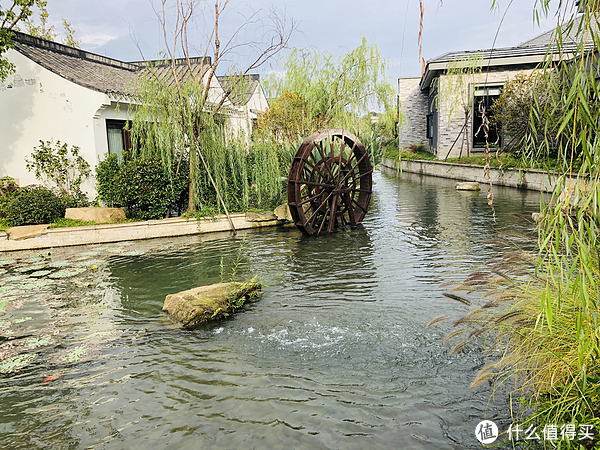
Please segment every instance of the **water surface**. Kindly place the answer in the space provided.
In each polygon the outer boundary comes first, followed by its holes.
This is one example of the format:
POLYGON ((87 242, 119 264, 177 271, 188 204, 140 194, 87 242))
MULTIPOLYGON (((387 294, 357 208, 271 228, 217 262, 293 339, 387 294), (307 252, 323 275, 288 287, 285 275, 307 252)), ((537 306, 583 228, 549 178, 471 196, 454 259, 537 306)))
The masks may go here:
POLYGON ((469 312, 471 307, 445 297, 439 285, 485 268, 485 262, 511 247, 532 246, 524 237, 531 234, 534 225, 510 213, 528 215, 539 209, 539 194, 506 188, 495 189, 496 223, 487 204, 485 192, 456 192, 454 181, 377 172, 371 208, 361 228, 308 239, 294 228, 267 229, 233 237, 229 233, 0 255, 0 336, 19 338, 0 341, 0 359, 26 355, 20 370, 0 375, 0 449, 163 449, 365 449, 452 449, 481 448, 474 435, 475 425, 484 418, 509 424, 508 394, 502 391, 491 400, 491 386, 468 387, 483 364, 482 342, 474 341, 452 356, 452 345, 441 342, 453 326, 449 321, 427 329, 428 322, 443 314, 455 319, 469 312), (267 285, 259 301, 231 319, 187 331, 179 329, 160 311, 166 294, 227 279, 237 258, 237 278, 258 277, 267 285), (80 268, 78 275, 56 278, 57 271, 80 268), (509 246, 485 244, 500 237, 509 246))

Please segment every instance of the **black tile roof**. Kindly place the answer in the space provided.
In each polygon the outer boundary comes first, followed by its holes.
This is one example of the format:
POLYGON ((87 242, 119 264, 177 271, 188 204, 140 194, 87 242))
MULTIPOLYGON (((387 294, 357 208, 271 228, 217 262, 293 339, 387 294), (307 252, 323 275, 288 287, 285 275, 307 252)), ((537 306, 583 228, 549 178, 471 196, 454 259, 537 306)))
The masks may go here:
MULTIPOLYGON (((15 50, 52 72, 79 85, 98 91, 120 95, 130 95, 135 93, 135 82, 141 75, 147 64, 154 64, 159 77, 164 77, 174 83, 170 64, 163 61, 124 62, 18 32, 14 32, 15 50)), ((202 74, 207 70, 210 63, 210 58, 190 58, 191 73, 197 78, 202 78, 202 74)), ((185 60, 177 60, 176 70, 180 79, 185 79, 189 76, 190 70, 185 60)))
POLYGON ((241 106, 246 105, 254 93, 259 82, 259 74, 249 74, 244 77, 244 81, 238 83, 235 75, 229 76, 218 76, 217 78, 224 91, 229 97, 233 105, 238 107, 241 106), (235 85, 239 83, 239 87, 235 85))

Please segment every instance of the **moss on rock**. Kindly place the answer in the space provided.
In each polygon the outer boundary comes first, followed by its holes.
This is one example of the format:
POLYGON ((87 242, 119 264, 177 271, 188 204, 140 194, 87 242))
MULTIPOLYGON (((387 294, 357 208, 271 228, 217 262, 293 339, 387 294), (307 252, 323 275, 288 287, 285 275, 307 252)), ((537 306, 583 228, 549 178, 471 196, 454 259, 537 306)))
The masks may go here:
POLYGON ((248 301, 253 301, 261 291, 261 284, 254 281, 244 283, 231 282, 227 283, 220 283, 208 286, 203 286, 173 294, 167 295, 163 308, 173 319, 182 324, 185 329, 213 320, 222 319, 240 308, 248 301))

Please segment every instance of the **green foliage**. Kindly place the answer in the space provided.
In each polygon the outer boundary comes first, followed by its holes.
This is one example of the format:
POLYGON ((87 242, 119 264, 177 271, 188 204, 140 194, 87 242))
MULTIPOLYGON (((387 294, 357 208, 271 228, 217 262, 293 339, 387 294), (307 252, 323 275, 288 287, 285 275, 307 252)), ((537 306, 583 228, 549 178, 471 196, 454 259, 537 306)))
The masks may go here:
POLYGON ((96 169, 97 189, 100 200, 110 207, 127 207, 129 217, 145 220, 164 218, 167 211, 174 209, 180 212, 182 210, 188 184, 189 177, 186 162, 181 163, 179 175, 173 177, 169 168, 165 166, 158 157, 140 157, 136 158, 128 157, 121 164, 115 154, 108 155, 104 160, 99 162, 96 169))
POLYGON ((309 114, 310 106, 308 102, 302 95, 285 90, 276 98, 271 101, 268 110, 258 117, 257 124, 254 133, 257 135, 269 136, 277 140, 288 142, 292 142, 299 138, 305 138, 317 130, 325 127, 326 123, 323 117, 314 117, 309 114))
POLYGON ((431 152, 425 149, 424 145, 422 143, 418 145, 414 145, 402 150, 400 153, 398 149, 395 142, 389 144, 385 146, 383 153, 386 158, 404 160, 437 160, 437 157, 431 152))
POLYGON ((119 160, 118 155, 114 154, 106 154, 104 160, 100 161, 99 162, 96 167, 96 187, 99 199, 108 207, 115 207, 122 206, 120 195, 120 187, 117 183, 117 181, 121 167, 119 160))
POLYGON ((12 39, 13 34, 11 31, 17 29, 19 23, 27 20, 32 16, 34 7, 40 8, 45 8, 47 0, 14 0, 9 3, 9 7, 5 9, 0 8, 0 82, 4 81, 9 74, 14 72, 15 68, 13 64, 8 62, 2 55, 9 49, 14 47, 14 43, 12 39))
MULTIPOLYGON (((490 336, 486 343, 494 343, 501 356, 500 360, 482 369, 475 383, 494 377, 500 383, 515 377, 527 407, 520 413, 527 416, 530 423, 549 424, 573 423, 594 425, 597 431, 600 424, 600 348, 598 320, 600 309, 600 131, 600 86, 596 77, 595 61, 591 60, 589 48, 592 43, 597 46, 600 41, 597 13, 598 1, 583 2, 583 14, 558 26, 554 44, 562 59, 556 62, 550 51, 539 74, 533 92, 527 128, 521 142, 526 160, 556 155, 562 174, 550 203, 541 202, 541 221, 538 227, 539 251, 534 277, 521 278, 515 254, 504 255, 503 267, 492 269, 510 283, 501 291, 497 282, 488 304, 457 322, 468 326, 469 336, 484 334, 490 336), (567 42, 567 37, 574 37, 574 42, 567 42)), ((540 12, 548 12, 551 5, 548 0, 537 3, 540 12)), ((567 5, 566 0, 559 0, 557 10, 567 5)), ((560 448, 579 448, 578 442, 560 448)), ((482 284, 480 279, 469 280, 482 284)))
POLYGON ((8 206, 14 197, 18 194, 19 190, 18 186, 15 182, 13 178, 9 177, 2 177, 0 180, 0 219, 7 217, 8 206))
MULTIPOLYGON (((360 46, 341 57, 314 49, 292 49, 284 65, 284 78, 273 75, 265 81, 265 89, 269 98, 294 95, 300 101, 302 111, 299 122, 300 128, 306 125, 318 124, 324 127, 338 127, 347 128, 350 132, 358 133, 358 120, 374 106, 389 110, 395 109, 394 100, 394 89, 385 74, 387 63, 378 50, 376 44, 370 44, 363 36, 360 46)), ((294 119, 299 111, 297 106, 294 119)))
POLYGON ((49 141, 45 142, 40 139, 40 145, 35 147, 30 159, 25 157, 27 171, 33 171, 37 179, 43 182, 50 188, 57 188, 63 195, 78 199, 84 198, 80 188, 83 181, 89 177, 91 170, 90 165, 79 154, 80 147, 74 146, 70 147, 65 143, 49 141))
POLYGON ((62 18, 62 23, 65 33, 65 37, 62 41, 65 45, 77 48, 80 48, 81 41, 76 39, 75 34, 76 30, 72 26, 65 18, 62 18))
MULTIPOLYGON (((530 75, 519 73, 512 79, 507 81, 504 86, 500 96, 494 103, 491 109, 492 116, 491 123, 501 129, 501 133, 504 139, 503 150, 518 153, 522 146, 526 135, 529 131, 534 93, 536 86, 536 77, 535 73, 530 75)), ((541 118, 538 118, 536 128, 540 130, 541 118)))
POLYGON ((125 161, 119 173, 117 184, 120 189, 120 197, 122 206, 126 207, 130 216, 144 220, 164 218, 169 209, 175 207, 179 203, 186 191, 188 178, 187 172, 182 171, 172 179, 169 175, 169 169, 165 167, 160 159, 155 157, 142 157, 125 161))
POLYGON ((59 228, 72 227, 83 226, 94 225, 97 223, 93 221, 85 221, 76 219, 58 218, 53 221, 50 228, 59 228))
POLYGON ((213 105, 204 103, 204 87, 191 78, 174 85, 158 74, 155 67, 149 67, 138 88, 140 104, 131 111, 133 118, 131 129, 135 157, 148 156, 160 158, 172 179, 178 174, 179 161, 185 161, 189 169, 192 195, 191 209, 213 209, 219 212, 223 209, 217 197, 217 189, 229 210, 245 210, 254 203, 264 204, 279 196, 281 191, 279 160, 276 147, 268 147, 258 143, 252 146, 246 144, 244 135, 232 135, 227 117, 213 105))
POLYGON ((31 225, 40 224, 48 224, 60 217, 64 217, 65 211, 65 203, 61 197, 57 195, 47 188, 39 186, 32 186, 21 189, 18 194, 10 203, 7 209, 7 218, 11 226, 31 225))
POLYGON ((52 41, 55 41, 58 36, 54 30, 54 26, 52 25, 49 26, 48 21, 49 14, 48 13, 44 3, 44 5, 40 5, 39 19, 39 23, 37 26, 34 22, 31 17, 24 21, 25 31, 27 34, 44 39, 52 41))

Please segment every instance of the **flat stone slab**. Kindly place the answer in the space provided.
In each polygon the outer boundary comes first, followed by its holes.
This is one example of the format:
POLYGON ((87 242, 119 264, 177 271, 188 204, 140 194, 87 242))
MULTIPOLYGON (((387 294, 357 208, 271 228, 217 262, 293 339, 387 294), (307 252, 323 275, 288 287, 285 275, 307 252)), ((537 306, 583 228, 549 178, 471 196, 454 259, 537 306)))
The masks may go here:
POLYGON ((457 183, 456 188, 457 190, 470 191, 478 191, 481 189, 479 183, 475 182, 464 182, 462 183, 457 183))
POLYGON ((246 212, 245 215, 245 219, 250 222, 260 222, 267 221, 278 220, 274 212, 272 211, 267 211, 262 213, 250 212, 246 212))
POLYGON ((75 220, 80 220, 88 222, 91 221, 98 223, 115 223, 121 220, 125 220, 126 218, 125 212, 120 208, 89 207, 85 207, 81 208, 66 208, 65 218, 75 220))
POLYGON ((243 283, 230 282, 198 287, 177 293, 167 295, 162 309, 185 328, 189 328, 213 320, 223 319, 243 306, 246 301, 254 301, 260 292, 261 287, 260 283, 252 281, 243 283))
POLYGON ((19 226, 10 228, 6 230, 6 234, 8 235, 8 239, 16 241, 34 238, 39 237, 48 233, 50 226, 49 224, 44 224, 40 225, 35 225, 19 226))
POLYGON ((280 220, 290 221, 293 219, 292 218, 288 204, 283 204, 274 209, 274 213, 277 219, 280 220))

